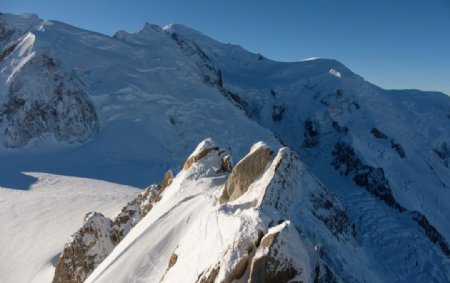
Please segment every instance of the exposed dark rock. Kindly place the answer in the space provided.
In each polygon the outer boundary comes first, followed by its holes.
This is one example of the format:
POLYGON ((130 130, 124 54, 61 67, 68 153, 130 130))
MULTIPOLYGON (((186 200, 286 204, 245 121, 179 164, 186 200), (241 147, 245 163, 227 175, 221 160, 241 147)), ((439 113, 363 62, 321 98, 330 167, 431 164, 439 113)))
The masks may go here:
MULTIPOLYGON (((334 165, 336 170, 340 170, 341 174, 346 176, 351 175, 355 183, 360 186, 366 188, 369 192, 377 197, 393 208, 401 212, 405 212, 406 209, 397 203, 391 192, 388 180, 384 177, 384 172, 382 168, 374 168, 364 164, 360 160, 356 155, 351 147, 343 142, 338 142, 332 153, 333 157, 332 165, 334 165)), ((447 240, 443 237, 435 227, 430 224, 426 217, 419 212, 418 211, 411 212, 413 220, 425 231, 425 233, 431 241, 440 247, 440 248, 446 256, 450 256, 450 251, 447 240)))
POLYGON ((222 157, 222 164, 221 168, 219 172, 224 172, 222 173, 228 172, 228 173, 232 172, 232 164, 231 157, 230 155, 226 155, 222 157))
MULTIPOLYGON (((406 155, 405 151, 402 146, 393 139, 390 139, 390 143, 392 148, 397 152, 401 159, 406 157, 406 155)), ((384 139, 384 140, 388 139, 388 136, 376 128, 372 128, 371 131, 371 133, 375 138, 380 139, 384 139)))
POLYGON ((239 96, 239 95, 227 90, 222 90, 222 94, 226 97, 230 99, 235 105, 245 112, 246 116, 248 117, 252 117, 252 115, 250 111, 250 107, 248 103, 239 96))
POLYGON ((270 94, 274 97, 275 97, 279 94, 273 89, 270 89, 270 94))
POLYGON ((396 151, 400 157, 401 159, 402 157, 402 159, 406 157, 406 154, 402 146, 393 139, 391 139, 391 147, 396 150, 396 151))
POLYGON ((285 112, 285 108, 283 106, 275 105, 273 106, 272 117, 273 121, 278 121, 282 120, 284 112, 285 112))
POLYGON ((388 137, 382 132, 376 128, 372 128, 371 130, 371 134, 375 137, 379 139, 387 139, 388 137))
POLYGON ((64 250, 58 261, 55 270, 55 275, 53 279, 53 283, 82 283, 96 267, 107 257, 114 247, 111 237, 112 229, 112 221, 101 214, 93 212, 86 215, 84 220, 83 227, 73 235, 71 241, 65 245, 64 250))
POLYGON ((305 121, 304 126, 304 139, 303 146, 309 148, 315 147, 319 142, 319 140, 320 134, 314 121, 310 118, 305 121))
POLYGON ((18 44, 13 44, 3 50, 0 54, 0 62, 2 61, 13 52, 17 45, 18 44))
POLYGON ((443 235, 439 233, 439 232, 428 220, 424 215, 417 211, 412 211, 411 214, 414 221, 419 224, 419 226, 423 229, 425 233, 431 241, 435 244, 439 246, 442 251, 446 256, 450 256, 450 249, 448 243, 448 242, 443 235))
POLYGON ((352 101, 352 105, 354 106, 356 110, 359 110, 361 107, 358 102, 354 101, 352 101))
POLYGON ((319 266, 319 272, 318 277, 316 277, 314 283, 336 283, 338 282, 335 276, 328 266, 326 264, 317 265, 319 266), (321 265, 322 267, 321 269, 320 267, 321 265))
POLYGON ((332 164, 336 170, 339 170, 341 175, 349 176, 353 176, 353 180, 358 186, 363 187, 369 192, 384 202, 391 207, 401 212, 406 210, 399 204, 397 202, 392 194, 390 187, 389 182, 385 177, 383 168, 375 168, 364 164, 357 156, 351 146, 343 142, 337 142, 335 148, 331 153, 333 157, 332 164))
POLYGON ((212 268, 204 271, 199 275, 197 280, 196 283, 214 283, 217 276, 220 270, 220 265, 217 265, 212 268))
POLYGON ((444 166, 449 167, 450 153, 450 149, 447 143, 448 142, 442 142, 440 147, 436 148, 433 148, 434 153, 441 159, 444 165, 444 166))
POLYGON ((195 42, 188 40, 184 38, 179 34, 174 32, 170 35, 173 40, 179 45, 182 50, 183 54, 189 57, 198 56, 199 60, 196 61, 197 66, 198 66, 201 73, 201 78, 203 82, 211 86, 217 86, 222 89, 223 85, 222 76, 220 69, 216 68, 208 56, 195 42))
POLYGON ((332 125, 336 132, 344 134, 347 134, 348 132, 348 128, 344 126, 340 126, 338 122, 334 121, 332 121, 332 125))
POLYGON ((64 141, 70 143, 86 141, 98 131, 98 119, 96 111, 87 94, 73 86, 67 74, 62 73, 56 62, 51 58, 47 56, 39 56, 34 58, 22 67, 20 72, 15 76, 9 88, 9 98, 3 108, 3 119, 9 123, 5 130, 6 142, 6 146, 11 147, 21 147, 28 143, 31 139, 36 138, 46 133, 51 133, 59 141, 64 141), (41 77, 42 82, 48 82, 50 93, 41 94, 40 92, 35 93, 31 90, 24 87, 27 79, 26 73, 33 72, 37 69, 46 70, 41 77))
POLYGON ((310 196, 310 198, 313 204, 314 208, 312 211, 313 215, 323 222, 326 226, 332 233, 337 238, 341 235, 346 235, 356 240, 356 229, 354 224, 352 223, 343 209, 333 203, 333 199, 326 195, 321 192, 320 194, 316 195, 314 194, 310 196))

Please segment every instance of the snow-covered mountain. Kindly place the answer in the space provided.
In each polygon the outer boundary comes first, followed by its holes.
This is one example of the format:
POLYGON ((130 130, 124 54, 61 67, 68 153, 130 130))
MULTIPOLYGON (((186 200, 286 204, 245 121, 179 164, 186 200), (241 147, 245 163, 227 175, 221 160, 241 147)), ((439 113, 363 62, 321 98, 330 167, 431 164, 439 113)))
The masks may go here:
MULTIPOLYGON (((11 197, 17 190, 41 187, 42 181, 21 172, 46 172, 49 176, 66 175, 110 182, 102 184, 118 183, 142 188, 158 181, 166 170, 180 171, 147 215, 102 255, 106 258, 87 280, 98 282, 156 281, 217 282, 275 280, 263 276, 269 262, 287 262, 284 278, 324 282, 445 282, 450 280, 450 226, 447 219, 450 214, 450 98, 444 94, 411 90, 384 90, 366 81, 335 60, 319 59, 288 63, 276 62, 235 45, 221 43, 185 26, 173 25, 163 27, 147 24, 137 33, 120 31, 111 37, 53 21, 45 21, 34 15, 0 14, 0 201, 5 204, 0 220, 12 228, 16 217, 9 212, 14 207, 26 207, 32 196, 11 197), (220 169, 223 152, 229 153, 235 165, 231 173, 220 169), (200 144, 182 170, 183 163, 197 144, 208 137, 213 138, 200 144), (207 144, 212 150, 198 156, 207 144)), ((0 282, 27 282, 40 277, 38 271, 56 263, 54 250, 64 251, 61 240, 47 246, 47 251, 37 251, 25 273, 17 274, 23 263, 6 259, 18 257, 9 244, 15 233, 2 232, 0 282)), ((76 192, 64 191, 90 203, 76 211, 79 218, 64 227, 58 237, 69 237, 84 215, 101 203, 103 193, 91 202, 76 192)), ((66 219, 57 198, 46 205, 61 209, 50 217, 37 205, 32 207, 43 223, 48 219, 66 219)), ((107 219, 91 213, 83 227, 99 226, 110 227, 107 219)), ((131 191, 124 190, 117 197, 123 200, 130 200, 131 191)), ((18 216, 25 225, 32 220, 27 213, 18 216)), ((22 242, 35 243, 32 237, 20 236, 22 242)), ((34 189, 19 192, 24 195, 34 194, 34 189)), ((18 246, 19 253, 25 256, 27 249, 18 246)))

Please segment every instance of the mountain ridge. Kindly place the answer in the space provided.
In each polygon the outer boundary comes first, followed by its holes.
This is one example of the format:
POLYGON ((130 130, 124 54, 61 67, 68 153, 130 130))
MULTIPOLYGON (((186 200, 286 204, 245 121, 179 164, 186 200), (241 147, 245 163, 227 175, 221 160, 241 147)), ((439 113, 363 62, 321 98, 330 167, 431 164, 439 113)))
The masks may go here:
POLYGON ((24 189, 21 171, 47 172, 100 179, 143 187, 158 179, 169 169, 178 171, 191 150, 206 137, 211 137, 236 160, 242 160, 251 144, 264 140, 272 150, 286 145, 300 157, 303 170, 309 177, 303 188, 314 188, 307 200, 299 199, 295 209, 309 216, 307 225, 303 219, 291 214, 290 224, 303 232, 302 236, 321 244, 323 266, 340 281, 412 281, 447 280, 449 226, 447 222, 450 206, 450 175, 448 166, 450 135, 448 124, 450 117, 450 98, 443 93, 412 90, 384 90, 366 81, 335 60, 321 59, 300 62, 280 63, 246 51, 240 46, 221 43, 179 24, 163 27, 146 24, 141 32, 131 33, 120 31, 111 37, 57 22, 38 22, 35 16, 17 16, 0 14, 0 119, 1 141, 8 141, 11 131, 16 132, 25 148, 13 149, 0 146, 1 170, 0 186, 24 189), (92 134, 85 138, 83 129, 90 133, 91 118, 83 121, 82 117, 96 117, 92 134), (351 261, 349 251, 355 251, 360 257, 361 265, 351 261), (57 90, 60 83, 69 87, 59 95, 57 90), (54 103, 53 95, 60 98, 62 104, 54 103), (307 211, 299 206, 304 200, 307 211), (33 60, 46 63, 33 65, 33 60), (21 88, 11 87, 20 82, 21 88))

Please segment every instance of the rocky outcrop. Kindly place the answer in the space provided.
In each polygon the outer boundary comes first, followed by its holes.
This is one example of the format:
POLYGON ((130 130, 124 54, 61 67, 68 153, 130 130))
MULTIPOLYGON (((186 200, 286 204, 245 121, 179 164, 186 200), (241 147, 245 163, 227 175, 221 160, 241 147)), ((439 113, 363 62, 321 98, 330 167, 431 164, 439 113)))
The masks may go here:
POLYGON ((445 141, 441 143, 440 146, 433 148, 434 153, 436 154, 443 163, 445 167, 449 168, 450 154, 450 149, 447 143, 445 141))
POLYGON ((296 230, 288 220, 271 229, 263 238, 251 262, 251 266, 248 283, 252 282, 256 283, 263 282, 311 282, 314 275, 314 268, 317 264, 317 259, 314 253, 313 253, 305 247, 296 230))
POLYGON ((351 222, 348 216, 344 210, 340 206, 336 204, 335 200, 329 195, 322 192, 312 193, 311 192, 310 199, 313 205, 312 214, 321 221, 331 231, 333 236, 337 238, 342 236, 351 238, 356 239, 356 229, 355 224, 351 222))
POLYGON ((64 73, 57 62, 51 57, 44 55, 39 55, 26 62, 14 75, 9 85, 8 98, 0 108, 5 138, 4 144, 9 147, 22 147, 34 138, 38 138, 47 133, 52 134, 56 140, 70 143, 79 142, 85 142, 97 132, 99 123, 96 111, 87 94, 77 87, 68 74, 64 73), (28 80, 34 80, 38 84, 42 84, 46 91, 42 91, 38 86, 31 88, 26 85, 28 80))
POLYGON ((168 171, 164 176, 161 185, 152 185, 139 194, 136 198, 129 202, 113 220, 105 217, 100 213, 94 212, 88 213, 85 218, 83 226, 73 235, 71 240, 66 244, 63 252, 58 261, 55 272, 53 283, 78 283, 83 282, 93 271, 112 251, 130 231, 134 226, 142 220, 150 211, 155 203, 161 199, 163 191, 172 183, 173 177, 172 171, 168 171))
MULTIPOLYGON (((391 138, 390 140, 390 144, 391 148, 395 150, 399 156, 402 159, 406 157, 406 153, 404 149, 395 139, 391 138)), ((370 132, 375 138, 383 140, 387 140, 388 138, 388 136, 376 128, 372 128, 370 132)))
MULTIPOLYGON (((402 213, 406 213, 408 210, 402 206, 397 202, 392 194, 389 184, 389 181, 385 178, 383 168, 376 168, 363 164, 361 160, 357 157, 352 147, 342 142, 338 142, 332 153, 333 157, 332 165, 334 165, 336 170, 340 170, 340 173, 345 176, 352 175, 355 183, 359 186, 366 188, 366 190, 393 208, 402 213)), ((416 222, 426 235, 435 245, 439 247, 446 256, 450 256, 450 251, 447 240, 445 238, 433 225, 431 225, 425 216, 419 212, 415 211, 409 211, 414 222, 416 222)))
POLYGON ((174 176, 172 171, 170 170, 168 171, 167 171, 163 177, 163 178, 162 182, 160 186, 161 186, 161 191, 162 191, 172 183, 174 176))
POLYGON ((223 84, 221 71, 214 65, 210 59, 199 47, 196 43, 190 40, 184 38, 179 34, 173 31, 170 35, 173 40, 179 45, 184 55, 192 58, 196 63, 198 67, 200 72, 200 76, 203 82, 211 86, 216 86, 222 88, 223 84))
POLYGON ((201 159, 203 158, 211 152, 214 151, 218 151, 219 149, 218 147, 214 147, 212 148, 205 148, 201 150, 201 151, 194 155, 189 157, 186 161, 183 166, 183 169, 186 170, 190 169, 192 165, 193 164, 197 162, 201 159))
POLYGON ((285 113, 285 108, 283 106, 279 105, 274 105, 273 107, 272 116, 272 120, 275 122, 281 121, 283 117, 284 111, 285 113))
POLYGON ((2 61, 13 52, 17 45, 18 44, 11 44, 11 45, 7 47, 2 50, 0 48, 0 62, 2 61))
POLYGON ((304 123, 304 139, 303 146, 309 148, 315 147, 319 142, 320 134, 318 131, 316 123, 310 118, 311 119, 307 119, 304 123))
POLYGON ((56 266, 53 283, 74 283, 83 282, 88 276, 114 248, 112 236, 112 221, 108 218, 104 217, 101 213, 92 212, 87 214, 85 217, 82 228, 73 235, 71 241, 65 245, 64 250, 56 266))
POLYGON ((444 254, 448 257, 450 257, 450 250, 448 242, 444 236, 432 225, 424 215, 417 211, 413 211, 411 212, 412 218, 421 228, 422 228, 429 239, 441 249, 444 254))
POLYGON ((113 223, 113 235, 114 244, 117 245, 129 232, 153 207, 154 203, 160 199, 160 195, 163 189, 161 185, 152 185, 141 193, 132 201, 126 205, 118 215, 114 218, 113 223))
POLYGON ((212 268, 204 271, 201 273, 200 274, 196 282, 197 283, 214 283, 217 276, 220 270, 220 266, 218 265, 217 265, 212 268))
POLYGON ((403 147, 397 142, 393 139, 391 139, 391 148, 395 150, 398 154, 401 159, 406 158, 406 153, 403 147))
POLYGON ((225 184, 223 193, 220 199, 221 204, 222 203, 235 200, 247 191, 248 187, 264 172, 271 158, 273 152, 268 146, 262 143, 257 143, 252 148, 249 154, 244 157, 234 168, 225 184))
POLYGON ((286 147, 280 149, 274 159, 270 167, 271 172, 272 175, 269 182, 264 189, 263 197, 259 206, 270 207, 276 211, 280 219, 272 219, 275 221, 288 218, 292 207, 299 198, 299 193, 300 165, 300 158, 295 152, 286 147))
POLYGON ((219 173, 223 173, 230 172, 232 168, 232 164, 230 155, 228 155, 226 150, 218 147, 212 139, 208 138, 201 142, 190 156, 186 160, 183 166, 183 171, 193 171, 197 177, 204 174, 210 174, 207 172, 219 173))
POLYGON ((380 139, 387 139, 388 137, 382 132, 376 128, 372 128, 371 131, 371 133, 375 138, 380 139))
POLYGON ((395 199, 390 188, 389 182, 385 177, 383 168, 375 168, 363 163, 358 157, 351 146, 343 142, 337 142, 335 148, 332 152, 333 159, 331 165, 333 165, 335 169, 339 171, 341 175, 349 176, 353 176, 353 180, 357 186, 364 187, 369 192, 384 202, 391 207, 401 212, 405 211, 405 208, 400 205, 395 199))

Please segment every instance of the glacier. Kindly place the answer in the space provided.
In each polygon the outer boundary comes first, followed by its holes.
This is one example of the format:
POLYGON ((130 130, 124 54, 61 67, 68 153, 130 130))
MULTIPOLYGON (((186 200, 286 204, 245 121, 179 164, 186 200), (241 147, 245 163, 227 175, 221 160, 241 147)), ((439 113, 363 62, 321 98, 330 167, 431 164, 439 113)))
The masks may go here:
MULTIPOLYGON (((336 60, 318 58, 296 62, 278 62, 231 44, 224 44, 186 26, 175 24, 162 27, 146 23, 138 32, 118 31, 114 36, 108 36, 55 21, 46 21, 33 14, 15 15, 1 13, 0 18, 0 192, 2 230, 1 235, 0 282, 30 282, 42 268, 46 270, 45 280, 50 280, 55 257, 89 211, 99 211, 113 217, 138 190, 158 181, 168 169, 181 173, 175 180, 184 180, 183 161, 200 142, 209 137, 230 154, 234 163, 244 158, 252 145, 262 140, 275 152, 286 146, 300 158, 300 175, 289 189, 302 188, 281 230, 291 235, 291 226, 299 231, 305 249, 320 248, 321 278, 328 272, 338 282, 445 282, 450 280, 449 240, 450 190, 449 152, 450 134, 450 98, 444 93, 413 90, 385 90, 367 81, 336 60), (23 268, 19 258, 34 250, 32 262, 23 268), (38 240, 29 237, 30 232, 39 234, 47 248, 37 250, 38 240), (53 244, 47 241, 61 223, 65 223, 53 244), (70 205, 56 197, 50 199, 55 193, 76 201, 70 205), (95 198, 84 193, 91 185, 95 198), (107 191, 110 186, 124 188, 117 192, 107 191), (110 194, 118 198, 108 206, 110 194), (48 229, 38 232, 38 225, 45 225, 48 229), (46 206, 38 205, 44 199, 46 206), (22 232, 24 225, 29 232, 22 232)), ((127 266, 130 276, 158 277, 186 230, 198 228, 205 232, 191 237, 208 237, 203 221, 211 221, 211 233, 219 233, 221 227, 238 227, 242 221, 260 228, 259 217, 247 215, 247 209, 216 203, 228 175, 220 174, 186 183, 185 188, 175 181, 172 191, 183 191, 172 196, 169 189, 164 200, 131 231, 95 273, 91 279, 116 278, 117 273, 104 271, 110 262, 115 262, 110 269, 125 268, 120 262, 136 262, 127 266), (159 271, 147 264, 139 265, 141 259, 148 263, 155 249, 164 256, 157 262, 159 271), (225 215, 223 224, 208 217, 218 213, 230 214, 235 209, 239 215, 235 220, 225 215), (136 239, 143 233, 156 240, 149 244, 136 239), (142 251, 135 257, 129 252, 119 256, 126 249, 142 251), (157 218, 167 212, 168 216, 157 222, 157 218), (185 224, 191 218, 194 224, 185 224)), ((164 278, 170 283, 176 274, 196 278, 207 264, 204 259, 196 259, 198 270, 187 270, 188 257, 180 256, 178 262, 164 278)), ((255 189, 247 191, 241 199, 268 185, 256 182, 255 189)), ((212 245, 215 234, 204 240, 212 245)), ((268 220, 262 231, 269 232, 268 220)), ((217 276, 226 276, 222 268, 217 276)))

